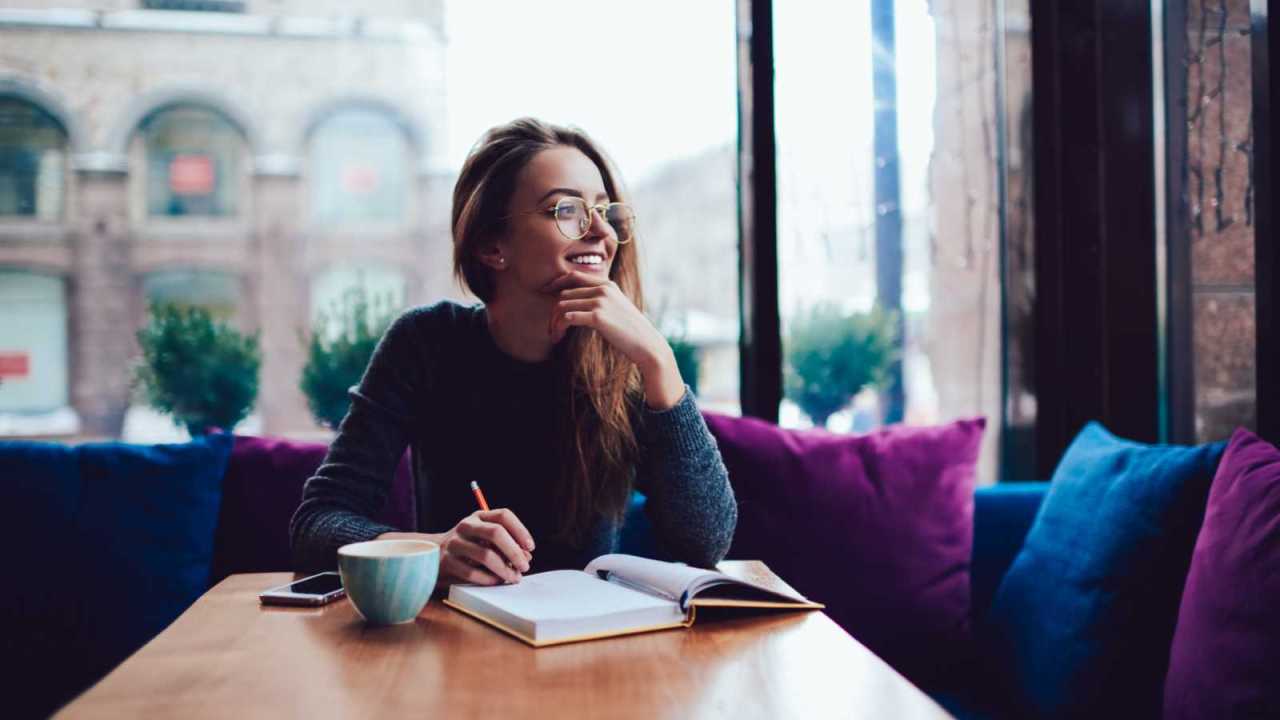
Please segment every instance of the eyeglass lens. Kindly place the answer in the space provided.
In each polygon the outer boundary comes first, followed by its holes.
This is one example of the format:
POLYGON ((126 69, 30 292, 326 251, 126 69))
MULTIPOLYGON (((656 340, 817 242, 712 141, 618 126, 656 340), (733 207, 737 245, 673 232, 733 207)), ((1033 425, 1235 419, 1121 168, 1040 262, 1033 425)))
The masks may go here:
MULTIPOLYGON (((567 197, 558 201, 555 209, 557 226, 565 237, 572 240, 580 239, 586 235, 592 222, 591 210, 583 198, 567 197)), ((604 208, 604 217, 617 234, 619 242, 631 241, 634 230, 635 218, 634 211, 625 203, 610 203, 604 208)))

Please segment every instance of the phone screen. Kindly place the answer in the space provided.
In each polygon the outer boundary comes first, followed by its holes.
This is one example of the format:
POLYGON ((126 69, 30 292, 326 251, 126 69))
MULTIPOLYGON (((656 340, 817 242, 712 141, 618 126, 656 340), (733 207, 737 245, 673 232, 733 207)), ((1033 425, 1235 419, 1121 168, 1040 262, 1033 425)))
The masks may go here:
POLYGON ((342 588, 340 575, 333 573, 328 573, 292 583, 287 589, 288 592, 303 594, 324 595, 342 588))

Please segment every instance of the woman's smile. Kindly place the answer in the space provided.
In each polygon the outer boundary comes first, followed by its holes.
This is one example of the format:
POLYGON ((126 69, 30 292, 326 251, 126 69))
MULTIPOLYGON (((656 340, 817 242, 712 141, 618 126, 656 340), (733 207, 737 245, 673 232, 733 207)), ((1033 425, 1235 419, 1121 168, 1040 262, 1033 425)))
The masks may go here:
POLYGON ((588 251, 586 252, 580 252, 570 255, 566 259, 574 269, 583 271, 607 274, 609 267, 605 257, 601 252, 595 251, 588 251))

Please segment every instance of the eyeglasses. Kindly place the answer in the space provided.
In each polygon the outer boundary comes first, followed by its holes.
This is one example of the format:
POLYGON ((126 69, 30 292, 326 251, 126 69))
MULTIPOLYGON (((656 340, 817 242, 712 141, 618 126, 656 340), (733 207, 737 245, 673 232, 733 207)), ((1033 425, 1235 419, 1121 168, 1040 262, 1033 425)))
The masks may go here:
POLYGON ((589 205, 584 198, 568 196, 560 198, 554 206, 526 212, 521 214, 543 213, 553 217, 560 232, 566 239, 576 241, 587 235, 593 221, 593 213, 598 213, 614 229, 619 244, 626 244, 634 238, 636 215, 630 205, 620 202, 612 202, 605 204, 589 205))

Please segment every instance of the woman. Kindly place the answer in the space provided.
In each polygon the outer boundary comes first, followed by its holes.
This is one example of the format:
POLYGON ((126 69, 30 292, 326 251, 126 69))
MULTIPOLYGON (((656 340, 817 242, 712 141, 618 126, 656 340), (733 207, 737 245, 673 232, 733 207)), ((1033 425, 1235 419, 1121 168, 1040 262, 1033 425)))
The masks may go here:
POLYGON ((618 532, 633 486, 645 493, 657 541, 670 559, 709 567, 725 556, 738 512, 724 465, 663 336, 644 316, 634 236, 635 218, 602 151, 581 131, 523 119, 490 130, 470 152, 454 189, 452 216, 455 276, 484 304, 468 307, 449 302, 408 310, 392 324, 376 349, 323 464, 308 482, 290 528, 296 563, 300 569, 332 569, 340 545, 377 538, 429 539, 441 545, 440 585, 515 583, 528 571, 584 567, 591 558, 617 549, 618 532), (370 520, 384 504, 394 470, 407 444, 412 447, 419 533, 406 533, 370 520), (476 480, 495 509, 479 512, 469 486, 476 480))

